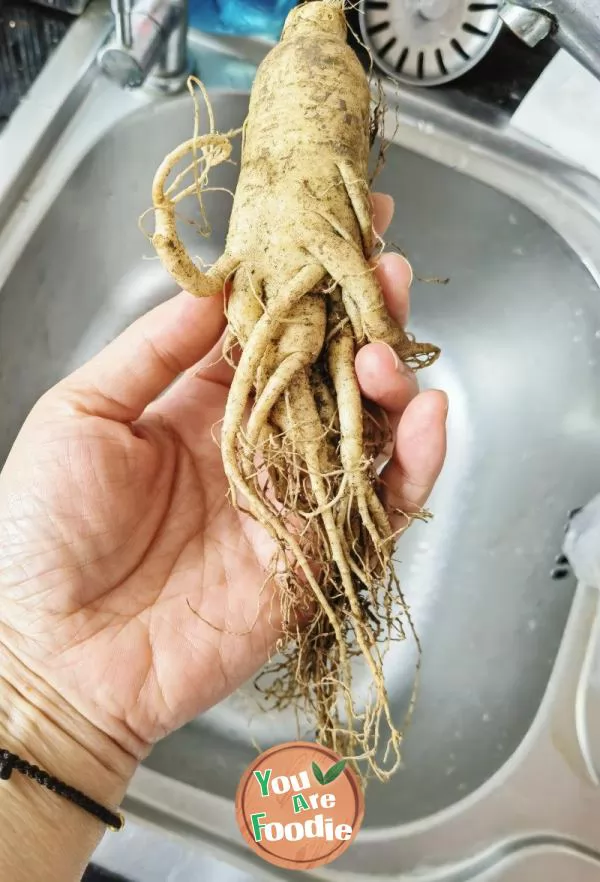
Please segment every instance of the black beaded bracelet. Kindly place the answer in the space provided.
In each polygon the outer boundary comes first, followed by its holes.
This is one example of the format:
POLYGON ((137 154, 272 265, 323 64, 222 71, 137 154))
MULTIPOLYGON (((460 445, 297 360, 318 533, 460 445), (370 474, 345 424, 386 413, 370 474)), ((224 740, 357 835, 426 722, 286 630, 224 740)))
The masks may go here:
POLYGON ((107 826, 111 831, 120 831, 124 825, 124 817, 118 812, 113 812, 95 801, 73 787, 66 784, 35 765, 31 764, 5 749, 0 749, 0 780, 9 780, 13 771, 17 771, 51 791, 64 798, 95 817, 107 826))

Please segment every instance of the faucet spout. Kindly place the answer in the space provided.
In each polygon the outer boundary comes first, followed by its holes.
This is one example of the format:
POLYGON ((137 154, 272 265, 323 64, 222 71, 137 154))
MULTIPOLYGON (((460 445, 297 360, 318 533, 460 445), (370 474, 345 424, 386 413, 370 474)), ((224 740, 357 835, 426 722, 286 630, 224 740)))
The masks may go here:
POLYGON ((177 92, 184 86, 188 72, 187 46, 188 8, 187 0, 139 0, 134 4, 129 0, 110 0, 115 22, 115 30, 109 41, 99 52, 98 63, 107 76, 124 87, 134 88, 146 83, 154 89, 167 93, 177 92))

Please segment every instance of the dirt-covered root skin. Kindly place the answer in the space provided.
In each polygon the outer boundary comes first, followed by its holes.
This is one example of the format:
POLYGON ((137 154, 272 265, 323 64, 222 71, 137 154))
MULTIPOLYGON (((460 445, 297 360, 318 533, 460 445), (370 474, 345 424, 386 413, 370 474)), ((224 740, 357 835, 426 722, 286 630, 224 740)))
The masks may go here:
POLYGON ((241 171, 230 222, 228 249, 257 267, 263 278, 267 298, 285 277, 291 278, 306 263, 306 254, 299 236, 299 223, 325 212, 333 235, 336 226, 355 242, 361 242, 358 222, 339 170, 339 163, 349 164, 356 180, 366 181, 369 145, 368 130, 370 96, 365 76, 354 53, 337 34, 323 36, 315 42, 315 34, 300 28, 297 34, 293 29, 262 63, 253 86, 245 132, 241 171))
MULTIPOLYGON (((260 680, 267 698, 278 707, 298 703, 313 721, 319 738, 342 754, 361 758, 361 772, 386 780, 399 765, 401 734, 391 716, 382 670, 383 639, 404 637, 401 613, 405 608, 391 562, 396 535, 381 496, 375 464, 390 436, 384 415, 362 401, 354 369, 355 349, 372 339, 388 342, 405 362, 416 369, 437 358, 437 347, 417 343, 389 318, 370 260, 374 240, 367 168, 370 139, 370 96, 366 75, 347 43, 343 7, 334 0, 317 0, 290 12, 281 43, 271 51, 257 72, 244 131, 241 170, 233 205, 225 254, 209 274, 195 276, 196 293, 203 294, 225 270, 230 292, 227 305, 228 345, 240 344, 241 356, 231 387, 221 433, 223 463, 231 488, 231 500, 262 522, 277 544, 272 573, 279 591, 287 643, 271 681, 260 680), (360 656, 371 678, 371 691, 358 707, 353 691, 352 656, 360 656), (298 610, 305 621, 308 606, 312 618, 303 630, 298 628, 298 610)), ((176 244, 167 247, 174 228, 169 214, 160 229, 163 263, 180 274, 190 269, 176 244)), ((155 208, 166 191, 163 179, 156 188, 155 208)))
POLYGON ((423 351, 387 315, 377 283, 370 276, 369 258, 374 242, 368 186, 368 164, 370 141, 370 94, 366 76, 353 50, 347 45, 345 20, 342 7, 315 2, 292 10, 281 41, 260 65, 252 91, 245 129, 241 169, 234 200, 226 250, 241 261, 241 269, 234 279, 228 315, 236 327, 252 326, 247 315, 267 305, 284 279, 292 279, 307 263, 307 251, 324 266, 328 274, 345 288, 352 289, 352 318, 358 342, 379 339, 391 344, 401 358, 415 366, 436 357, 435 346, 423 351), (254 304, 248 306, 248 275, 252 275, 254 304), (343 245, 345 257, 339 255, 343 245))
MULTIPOLYGON (((179 236, 176 223, 176 207, 185 195, 191 193, 201 194, 203 184, 211 168, 228 160, 231 153, 231 136, 215 133, 211 130, 207 135, 192 138, 178 146, 165 157, 155 174, 152 186, 152 195, 155 223, 155 229, 151 239, 152 244, 166 269, 182 288, 197 297, 212 296, 221 292, 225 282, 238 264, 237 260, 226 254, 206 272, 196 265, 187 252, 179 236), (186 174, 180 172, 169 187, 168 180, 181 160, 188 160, 187 172, 194 170, 195 181, 182 192, 177 190, 177 181, 186 174)), ((192 77, 187 85, 193 95, 193 82, 199 83, 192 77)), ((204 95, 204 87, 200 84, 204 95)))

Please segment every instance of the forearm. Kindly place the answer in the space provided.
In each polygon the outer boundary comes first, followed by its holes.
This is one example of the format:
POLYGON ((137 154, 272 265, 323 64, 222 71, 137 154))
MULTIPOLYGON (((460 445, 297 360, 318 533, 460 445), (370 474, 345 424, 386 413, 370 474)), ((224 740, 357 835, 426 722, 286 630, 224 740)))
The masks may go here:
MULTIPOLYGON (((5 749, 38 766, 107 807, 119 806, 129 779, 135 768, 135 761, 70 707, 43 682, 20 664, 0 646, 0 749, 5 749)), ((78 807, 14 771, 9 781, 0 781, 0 878, 5 882, 73 882, 80 879, 92 853, 105 831, 103 824, 78 807)))

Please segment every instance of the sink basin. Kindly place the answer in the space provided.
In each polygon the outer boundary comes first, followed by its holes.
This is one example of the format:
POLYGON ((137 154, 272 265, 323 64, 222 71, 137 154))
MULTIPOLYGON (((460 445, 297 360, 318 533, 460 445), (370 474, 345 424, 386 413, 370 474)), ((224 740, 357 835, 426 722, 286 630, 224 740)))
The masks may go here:
MULTIPOLYGON (((600 485, 600 299, 596 272, 600 226, 590 188, 575 170, 557 180, 561 167, 527 143, 512 145, 510 158, 500 150, 507 135, 489 133, 486 143, 476 126, 466 140, 459 127, 444 135, 444 114, 435 123, 419 118, 399 130, 376 186, 395 197, 397 212, 387 238, 408 255, 419 277, 449 278, 447 283, 420 281, 414 284, 411 328, 419 337, 440 343, 444 355, 420 377, 424 386, 443 387, 450 395, 448 459, 432 499, 433 523, 414 525, 398 546, 399 572, 424 649, 420 697, 404 746, 404 767, 388 785, 371 784, 367 794, 365 837, 382 837, 476 798, 518 751, 539 712, 556 661, 577 586, 570 577, 554 582, 550 576, 568 511, 588 499, 600 485)), ((136 317, 176 292, 137 226, 138 216, 148 208, 152 174, 163 155, 190 135, 193 119, 188 97, 149 103, 125 115, 92 146, 67 178, 19 256, 0 293, 0 462, 5 457, 22 421, 39 394, 102 347, 136 317)), ((222 801, 232 800, 242 772, 257 748, 297 737, 292 717, 257 712, 250 685, 156 746, 145 768, 222 801)), ((387 660, 387 679, 397 719, 406 709, 414 677, 415 648, 408 643, 394 647, 387 660)), ((210 264, 222 251, 230 203, 227 193, 210 193, 205 202, 214 233, 209 241, 189 239, 194 253, 210 264)), ((247 109, 247 94, 215 91, 211 97, 217 124, 223 131, 240 127, 247 109)), ((236 169, 232 164, 214 171, 213 185, 234 188, 236 169)))

